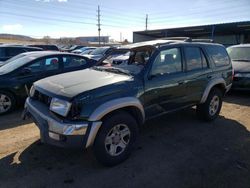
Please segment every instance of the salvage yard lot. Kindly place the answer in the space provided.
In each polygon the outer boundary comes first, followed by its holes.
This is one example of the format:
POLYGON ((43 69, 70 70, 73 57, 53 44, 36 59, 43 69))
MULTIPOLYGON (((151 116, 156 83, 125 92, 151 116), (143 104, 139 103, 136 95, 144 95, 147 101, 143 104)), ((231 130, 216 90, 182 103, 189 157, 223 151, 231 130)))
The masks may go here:
POLYGON ((66 187, 70 186, 79 187, 184 187, 249 187, 250 181, 250 93, 239 94, 235 92, 228 95, 225 99, 220 117, 212 123, 205 123, 197 120, 194 109, 190 109, 161 117, 153 120, 146 123, 145 127, 141 132, 135 150, 130 158, 122 164, 112 168, 107 168, 102 166, 95 160, 91 150, 84 152, 76 150, 59 148, 47 145, 41 144, 39 140, 39 132, 36 126, 30 120, 20 121, 21 110, 8 115, 0 116, 0 187, 66 187))

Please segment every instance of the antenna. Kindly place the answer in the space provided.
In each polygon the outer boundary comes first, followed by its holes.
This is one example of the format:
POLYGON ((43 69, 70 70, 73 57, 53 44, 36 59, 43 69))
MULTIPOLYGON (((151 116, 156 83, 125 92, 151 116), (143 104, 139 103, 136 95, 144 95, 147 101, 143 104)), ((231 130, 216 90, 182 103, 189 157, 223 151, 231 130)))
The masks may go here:
POLYGON ((148 26, 148 14, 146 14, 146 21, 145 26, 147 32, 148 26))

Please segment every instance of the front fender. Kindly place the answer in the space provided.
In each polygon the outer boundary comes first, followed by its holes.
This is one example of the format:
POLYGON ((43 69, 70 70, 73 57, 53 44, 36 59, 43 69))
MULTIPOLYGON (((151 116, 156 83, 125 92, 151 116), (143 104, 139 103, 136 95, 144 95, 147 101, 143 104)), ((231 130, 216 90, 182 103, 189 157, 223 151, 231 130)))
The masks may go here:
POLYGON ((94 110, 87 120, 92 121, 98 121, 102 119, 105 115, 115 110, 120 109, 126 107, 135 107, 139 109, 141 113, 143 118, 143 123, 145 119, 145 114, 144 109, 141 103, 137 98, 133 97, 124 97, 122 98, 114 99, 104 103, 94 110))

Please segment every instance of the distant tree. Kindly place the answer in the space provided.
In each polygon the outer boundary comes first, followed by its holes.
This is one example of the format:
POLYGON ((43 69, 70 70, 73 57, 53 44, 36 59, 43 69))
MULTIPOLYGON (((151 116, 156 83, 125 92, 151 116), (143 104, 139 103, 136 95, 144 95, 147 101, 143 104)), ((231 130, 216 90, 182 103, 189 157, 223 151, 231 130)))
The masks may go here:
POLYGON ((45 44, 50 44, 51 42, 51 38, 48 36, 44 36, 42 40, 45 44))
POLYGON ((129 44, 128 40, 126 39, 121 43, 124 44, 129 44))

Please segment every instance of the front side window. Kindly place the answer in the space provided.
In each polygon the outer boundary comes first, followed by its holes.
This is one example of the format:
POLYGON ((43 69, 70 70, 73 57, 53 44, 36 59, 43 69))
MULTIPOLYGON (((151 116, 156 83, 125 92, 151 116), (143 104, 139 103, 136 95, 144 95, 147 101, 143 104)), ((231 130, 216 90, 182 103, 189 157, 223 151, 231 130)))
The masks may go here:
POLYGON ((84 58, 71 56, 64 56, 63 59, 64 68, 68 69, 67 68, 79 67, 85 65, 87 62, 84 58))
POLYGON ((51 58, 47 58, 39 60, 28 66, 28 67, 32 73, 40 72, 44 71, 48 71, 57 70, 59 69, 59 59, 56 57, 49 57, 51 58))
POLYGON ((152 75, 156 76, 157 75, 169 74, 178 73, 183 71, 182 64, 181 56, 181 52, 179 48, 172 48, 170 49, 162 50, 153 63, 152 67, 151 74, 152 75))

